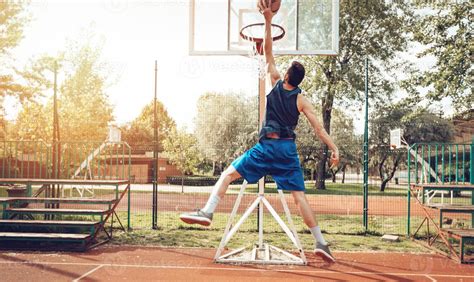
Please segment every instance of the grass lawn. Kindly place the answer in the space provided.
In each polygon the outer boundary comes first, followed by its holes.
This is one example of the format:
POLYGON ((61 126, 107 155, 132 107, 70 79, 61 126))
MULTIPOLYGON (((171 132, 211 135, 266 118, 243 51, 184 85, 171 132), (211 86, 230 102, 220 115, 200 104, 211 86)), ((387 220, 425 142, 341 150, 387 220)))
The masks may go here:
MULTIPOLYGON (((306 186, 306 195, 340 195, 355 196, 353 195, 363 196, 363 184, 354 184, 350 183, 346 184, 327 182, 325 190, 321 190, 315 189, 313 184, 307 183, 306 186)), ((369 185, 369 196, 406 197, 407 195, 406 190, 397 188, 387 188, 384 193, 379 191, 379 186, 375 185, 369 185)), ((115 190, 111 189, 95 188, 93 193, 97 197, 108 195, 115 196, 115 190)), ((459 204, 470 204, 470 193, 454 197, 454 203, 459 204)), ((267 183, 265 189, 265 193, 272 194, 277 193, 276 184, 274 183, 267 183)), ((247 186, 246 193, 251 194, 255 194, 259 192, 256 184, 251 184, 247 186)), ((241 185, 231 185, 228 192, 233 193, 238 193, 241 185)), ((0 187, 0 197, 7 197, 6 187, 0 187)), ((132 189, 132 194, 151 194, 151 191, 137 191, 132 189)), ((181 194, 181 192, 174 192, 160 191, 159 194, 181 194)), ((70 193, 70 188, 67 188, 64 194, 69 197, 70 193)), ((73 197, 79 197, 79 194, 74 189, 73 197)), ((38 187, 33 187, 33 194, 40 188, 38 187)), ((449 199, 449 195, 445 195, 445 202, 449 199)), ((439 193, 434 199, 441 198, 439 193)))
MULTIPOLYGON (((345 184, 339 183, 326 182, 326 190, 320 190, 316 189, 312 183, 306 183, 306 194, 325 195, 363 195, 363 184, 355 184, 349 183, 345 184)), ((389 188, 382 192, 379 191, 379 186, 373 185, 369 185, 369 195, 386 196, 407 196, 406 190, 400 189, 389 188)), ((267 183, 265 186, 265 193, 277 193, 276 187, 276 183, 267 183)), ((256 185, 248 185, 246 191, 246 192, 251 193, 257 193, 258 189, 256 185)), ((233 185, 229 188, 232 190, 239 190, 241 185, 233 185)))
MULTIPOLYGON (((143 245, 151 245, 175 247, 188 247, 217 248, 224 230, 228 214, 215 214, 212 226, 208 228, 182 223, 179 219, 179 213, 169 212, 159 214, 158 223, 159 228, 155 230, 150 229, 151 215, 140 214, 142 215, 133 214, 131 220, 133 229, 129 232, 115 231, 112 244, 143 245), (147 226, 147 228, 138 228, 142 226, 147 226)), ((330 242, 333 250, 340 251, 352 251, 356 252, 367 251, 402 252, 428 252, 425 248, 400 235, 400 242, 389 242, 381 241, 381 232, 374 232, 364 235, 361 218, 356 216, 339 216, 329 215, 319 217, 326 240, 330 242)), ((264 238, 267 243, 289 250, 294 250, 293 245, 270 215, 265 215, 264 220, 265 231, 264 238)), ((228 247, 233 248, 249 246, 258 240, 257 235, 257 227, 256 215, 249 218, 231 240, 228 247)), ((295 224, 305 251, 313 249, 314 239, 299 218, 295 217, 295 224)), ((399 217, 385 218, 386 234, 398 234, 403 218, 399 217)), ((377 227, 374 223, 375 219, 373 217, 370 224, 372 229, 377 227)), ((121 213, 122 222, 126 222, 126 214, 121 213)))

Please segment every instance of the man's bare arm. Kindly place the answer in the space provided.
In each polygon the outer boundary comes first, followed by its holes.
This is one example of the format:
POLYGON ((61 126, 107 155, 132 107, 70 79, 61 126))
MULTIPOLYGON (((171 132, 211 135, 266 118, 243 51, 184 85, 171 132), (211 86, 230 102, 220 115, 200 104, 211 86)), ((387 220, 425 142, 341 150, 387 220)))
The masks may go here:
POLYGON ((281 78, 280 74, 277 69, 276 66, 273 53, 273 43, 271 31, 271 24, 274 13, 271 11, 270 4, 269 6, 267 0, 261 0, 259 3, 260 7, 265 18, 265 34, 263 48, 264 46, 264 52, 266 60, 267 74, 270 79, 272 87, 278 82, 281 78))
POLYGON ((316 135, 322 141, 332 150, 331 157, 331 166, 337 166, 339 163, 339 151, 337 147, 330 136, 318 120, 315 113, 314 108, 308 100, 302 95, 298 95, 297 102, 299 111, 304 113, 313 128, 316 135))

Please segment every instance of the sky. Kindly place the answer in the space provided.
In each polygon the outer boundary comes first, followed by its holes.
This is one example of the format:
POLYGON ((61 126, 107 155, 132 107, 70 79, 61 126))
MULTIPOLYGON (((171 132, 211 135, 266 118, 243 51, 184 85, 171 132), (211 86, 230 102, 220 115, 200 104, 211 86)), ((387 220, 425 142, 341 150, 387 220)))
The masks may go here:
MULTIPOLYGON (((188 57, 189 4, 187 0, 124 1, 110 0, 34 0, 29 9, 32 19, 24 32, 24 39, 13 53, 17 62, 21 64, 27 63, 29 59, 42 54, 55 54, 64 48, 68 39, 75 39, 85 27, 91 29, 98 35, 105 38, 103 53, 103 60, 109 64, 114 73, 115 84, 106 89, 114 109, 116 123, 120 125, 131 121, 138 116, 143 107, 154 98, 154 65, 156 59, 158 66, 158 98, 165 106, 170 114, 180 126, 192 127, 196 102, 199 96, 208 91, 226 92, 232 91, 249 95, 256 95, 258 81, 255 74, 255 65, 252 60, 244 57, 188 57)), ((6 108, 8 117, 12 120, 19 108, 9 100, 6 108)))
MULTIPOLYGON (((256 64, 254 60, 241 56, 189 56, 189 0, 156 0, 152 1, 116 0, 33 0, 28 9, 32 19, 24 31, 24 38, 13 54, 18 64, 25 64, 31 59, 44 54, 54 55, 65 48, 68 39, 76 39, 83 29, 92 29, 96 35, 105 39, 102 59, 110 65, 112 78, 115 83, 107 89, 111 104, 114 108, 115 124, 120 125, 128 123, 137 117, 144 106, 153 100, 154 92, 154 65, 156 59, 158 66, 158 98, 179 126, 192 130, 194 117, 196 113, 196 101, 204 93, 209 91, 220 92, 232 91, 256 97, 258 88, 256 64)), ((6 107, 7 118, 14 119, 19 107, 14 101, 6 100, 6 107)), ((354 117, 357 134, 363 131, 363 112, 355 113, 354 117)), ((413 53, 421 47, 415 46, 413 50, 404 55, 416 60, 413 53)), ((430 67, 433 63, 425 60, 420 62, 422 68, 430 67)))

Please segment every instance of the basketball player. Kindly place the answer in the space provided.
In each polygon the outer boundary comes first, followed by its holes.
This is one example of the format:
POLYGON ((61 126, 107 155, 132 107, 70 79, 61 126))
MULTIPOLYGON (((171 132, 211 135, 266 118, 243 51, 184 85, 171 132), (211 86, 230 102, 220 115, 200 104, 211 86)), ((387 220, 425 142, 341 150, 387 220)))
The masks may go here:
POLYGON ((331 148, 331 166, 337 166, 339 162, 339 150, 316 117, 314 109, 310 102, 302 95, 299 86, 305 75, 305 68, 298 62, 294 61, 282 77, 276 67, 272 47, 271 24, 274 14, 267 0, 260 0, 257 5, 265 19, 264 53, 267 66, 267 82, 271 83, 272 89, 266 97, 266 105, 265 120, 259 135, 259 141, 255 146, 238 158, 224 171, 215 185, 205 206, 195 212, 181 214, 180 219, 186 223, 207 226, 211 224, 214 212, 219 202, 224 196, 229 184, 233 181, 242 177, 250 183, 255 183, 266 175, 271 175, 277 184, 278 189, 290 191, 302 217, 315 239, 315 253, 328 261, 335 261, 323 236, 313 211, 305 195, 305 187, 303 175, 295 142, 296 135, 294 131, 298 123, 299 116, 302 112, 310 123, 317 137, 331 148))

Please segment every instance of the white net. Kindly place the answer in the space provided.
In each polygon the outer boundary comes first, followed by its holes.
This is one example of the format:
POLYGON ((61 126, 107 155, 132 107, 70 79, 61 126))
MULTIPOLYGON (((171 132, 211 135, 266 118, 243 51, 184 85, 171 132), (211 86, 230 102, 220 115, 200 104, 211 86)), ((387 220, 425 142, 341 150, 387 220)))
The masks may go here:
MULTIPOLYGON (((248 56, 253 59, 257 62, 257 72, 260 79, 264 79, 266 76, 266 62, 265 57, 263 54, 263 43, 259 43, 255 42, 255 39, 263 39, 265 35, 265 28, 263 24, 257 24, 249 26, 244 30, 242 34, 244 40, 250 41, 250 47, 248 52, 248 56)), ((273 38, 284 35, 284 30, 280 27, 272 24, 271 33, 273 38)))
POLYGON ((248 53, 249 58, 253 59, 257 64, 257 72, 258 76, 260 79, 264 79, 266 76, 266 62, 265 57, 264 55, 260 55, 255 44, 253 44, 248 53))

